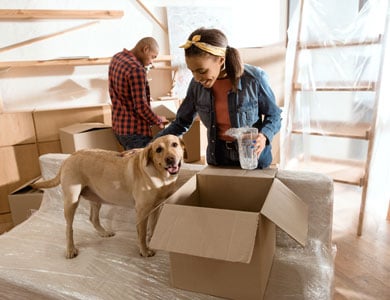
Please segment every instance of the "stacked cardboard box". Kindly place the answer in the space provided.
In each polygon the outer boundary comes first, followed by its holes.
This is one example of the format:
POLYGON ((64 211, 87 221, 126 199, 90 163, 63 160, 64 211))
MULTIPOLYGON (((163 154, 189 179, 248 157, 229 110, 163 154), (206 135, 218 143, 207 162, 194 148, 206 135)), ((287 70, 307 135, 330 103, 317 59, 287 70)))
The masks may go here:
POLYGON ((94 123, 77 123, 60 129, 60 139, 61 143, 62 153, 66 153, 71 154, 77 150, 89 148, 95 148, 116 151, 120 151, 120 146, 118 143, 110 125, 106 125, 102 123, 92 122, 94 123))
POLYGON ((0 233, 9 230, 13 225, 8 198, 8 194, 31 179, 37 177, 40 173, 38 161, 38 150, 35 141, 35 135, 32 114, 27 112, 19 113, 4 113, 0 114, 0 169, 0 233))
POLYGON ((59 134, 59 128, 78 122, 100 122, 111 125, 110 105, 99 106, 70 109, 23 112, 1 113, 0 116, 0 214, 0 233, 8 230, 12 228, 13 224, 8 196, 33 179, 40 175, 38 156, 47 153, 57 153, 61 152, 61 148, 59 134))
POLYGON ((109 105, 105 105, 103 106, 89 107, 69 109, 33 111, 37 139, 40 155, 47 153, 61 153, 61 148, 59 132, 61 128, 77 123, 86 122, 99 122, 107 125, 111 125, 111 109, 109 105))

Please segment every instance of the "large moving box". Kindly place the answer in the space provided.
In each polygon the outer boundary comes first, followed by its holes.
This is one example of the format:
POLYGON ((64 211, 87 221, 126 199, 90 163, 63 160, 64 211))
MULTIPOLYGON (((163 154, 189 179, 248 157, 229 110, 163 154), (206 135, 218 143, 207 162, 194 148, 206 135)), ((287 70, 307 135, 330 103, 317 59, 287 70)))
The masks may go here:
POLYGON ((215 168, 209 166, 192 178, 168 199, 161 212, 150 246, 154 249, 164 250, 170 253, 172 285, 178 288, 234 299, 261 299, 264 294, 272 265, 275 248, 275 224, 301 244, 305 245, 308 228, 308 208, 304 202, 277 178, 276 169, 260 170, 250 170, 215 168))
POLYGON ((78 123, 62 128, 59 130, 62 152, 64 153, 68 153, 70 154, 80 149, 93 148, 117 151, 119 150, 119 146, 111 126, 100 123, 78 123))

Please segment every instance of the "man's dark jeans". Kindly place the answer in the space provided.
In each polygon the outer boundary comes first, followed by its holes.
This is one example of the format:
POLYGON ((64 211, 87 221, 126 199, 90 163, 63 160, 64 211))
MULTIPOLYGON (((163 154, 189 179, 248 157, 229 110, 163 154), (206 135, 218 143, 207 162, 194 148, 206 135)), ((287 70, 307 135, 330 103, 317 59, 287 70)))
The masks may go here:
POLYGON ((126 150, 128 150, 136 148, 144 148, 152 139, 152 137, 148 136, 134 134, 130 135, 119 135, 115 134, 119 142, 123 147, 126 150))

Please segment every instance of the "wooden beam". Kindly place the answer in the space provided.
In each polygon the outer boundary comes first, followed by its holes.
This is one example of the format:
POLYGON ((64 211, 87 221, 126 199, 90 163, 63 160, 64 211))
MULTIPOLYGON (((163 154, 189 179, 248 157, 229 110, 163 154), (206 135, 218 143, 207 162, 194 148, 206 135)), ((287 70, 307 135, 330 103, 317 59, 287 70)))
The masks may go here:
POLYGON ((94 21, 86 23, 76 26, 60 31, 50 34, 41 36, 27 40, 17 43, 0 48, 0 53, 24 46, 27 45, 40 41, 54 37, 62 34, 80 29, 89 26, 93 25, 99 22, 100 21, 94 21))
POLYGON ((53 10, 19 9, 0 9, 0 19, 22 19, 26 20, 35 19, 115 19, 122 18, 125 12, 118 10, 53 10))
POLYGON ((387 214, 386 220, 389 221, 390 221, 390 199, 389 202, 387 214))
POLYGON ((166 26, 160 22, 152 12, 145 6, 141 0, 136 0, 137 2, 156 23, 162 28, 164 32, 168 33, 168 30, 166 26))
MULTIPOLYGON (((4 61, 0 61, 0 71, 6 71, 10 68, 30 67, 61 66, 72 66, 95 65, 107 65, 111 62, 111 57, 98 57, 94 58, 86 57, 64 57, 66 58, 61 58, 45 60, 34 60, 4 61)), ((154 63, 162 63, 169 64, 171 59, 170 55, 159 55, 154 61, 154 63)), ((169 69, 173 68, 168 65, 166 66, 155 66, 156 69, 169 69)))

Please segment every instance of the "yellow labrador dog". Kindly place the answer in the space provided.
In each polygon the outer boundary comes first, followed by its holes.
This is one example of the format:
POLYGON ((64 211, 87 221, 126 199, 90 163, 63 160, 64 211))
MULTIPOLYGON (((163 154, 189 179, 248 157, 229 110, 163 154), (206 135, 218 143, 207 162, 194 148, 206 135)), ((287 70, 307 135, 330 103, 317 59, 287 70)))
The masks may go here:
POLYGON ((74 258, 79 253, 74 244, 73 233, 73 219, 81 196, 90 201, 91 206, 90 215, 90 220, 100 236, 105 237, 113 236, 114 232, 106 231, 101 225, 99 219, 99 211, 102 203, 108 203, 122 206, 135 207, 140 254, 145 257, 154 256, 154 251, 147 247, 147 238, 148 220, 150 235, 152 235, 158 216, 158 206, 175 191, 175 184, 181 165, 184 153, 184 145, 181 139, 173 135, 166 135, 156 139, 144 148, 126 151, 122 153, 97 149, 81 150, 74 153, 64 161, 59 172, 55 178, 33 184, 33 188, 50 188, 61 184, 64 198, 64 213, 66 221, 66 237, 67 241, 66 258, 74 258))

